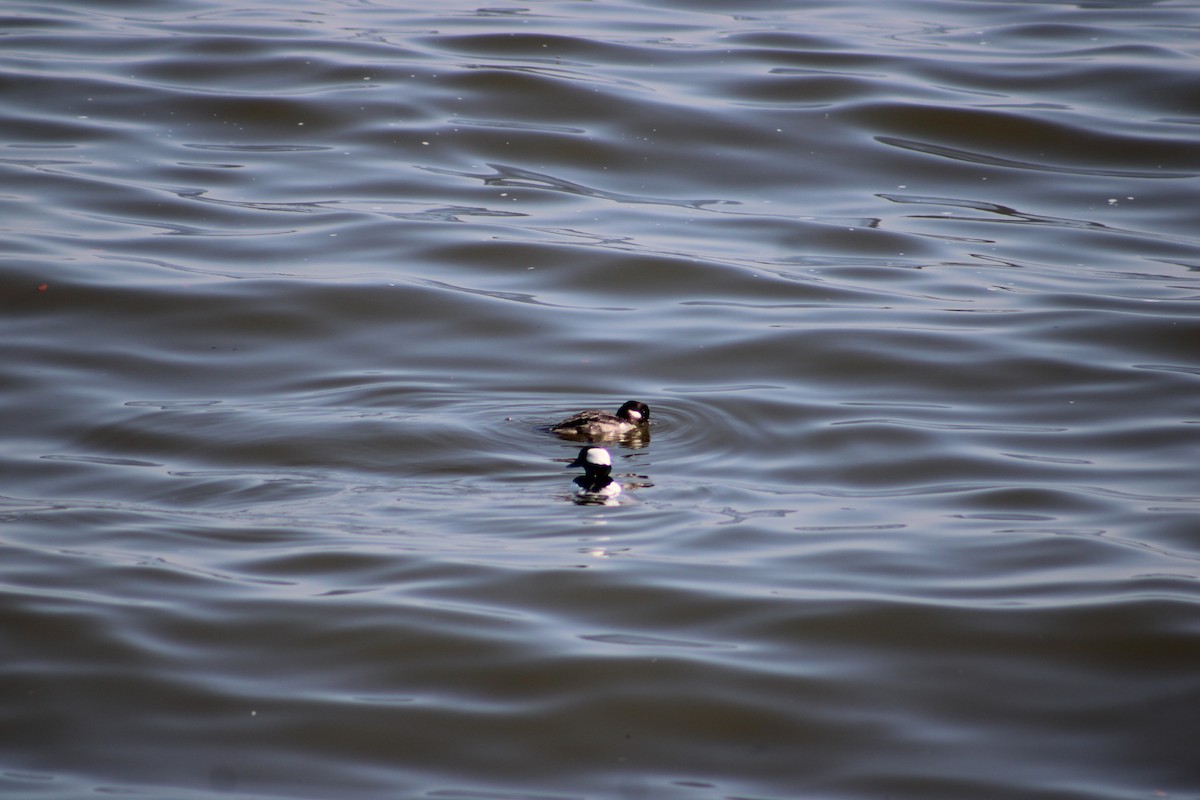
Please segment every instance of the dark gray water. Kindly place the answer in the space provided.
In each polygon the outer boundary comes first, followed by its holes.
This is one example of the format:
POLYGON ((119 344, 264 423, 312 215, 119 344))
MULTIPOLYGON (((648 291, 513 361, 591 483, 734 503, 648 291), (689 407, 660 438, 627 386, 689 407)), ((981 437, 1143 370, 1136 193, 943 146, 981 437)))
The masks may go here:
POLYGON ((1200 6, 1193 0, 1085 2, 604 0, 480 7, 468 2, 96 2, 8 2, 0 12, 0 470, 0 796, 28 798, 439 798, 443 800, 1200 798, 1200 6), (545 430, 570 410, 650 403, 651 435, 611 446, 624 493, 618 506, 574 505, 569 494, 575 445, 545 430))

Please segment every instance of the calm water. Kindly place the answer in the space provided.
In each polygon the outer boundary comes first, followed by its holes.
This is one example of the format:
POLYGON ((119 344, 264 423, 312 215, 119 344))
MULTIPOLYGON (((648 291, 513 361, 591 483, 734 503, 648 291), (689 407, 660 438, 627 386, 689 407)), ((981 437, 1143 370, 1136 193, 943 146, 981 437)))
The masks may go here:
POLYGON ((0 796, 27 798, 438 798, 442 800, 1200 798, 1200 5, 1195 0, 1054 2, 691 0, 532 0, 521 5, 315 0, 273 2, 7 2, 0 12, 0 403, 0 796), (545 429, 566 412, 633 399, 653 408, 651 435, 611 446, 625 494, 617 506, 574 505, 568 493, 576 447, 545 429))

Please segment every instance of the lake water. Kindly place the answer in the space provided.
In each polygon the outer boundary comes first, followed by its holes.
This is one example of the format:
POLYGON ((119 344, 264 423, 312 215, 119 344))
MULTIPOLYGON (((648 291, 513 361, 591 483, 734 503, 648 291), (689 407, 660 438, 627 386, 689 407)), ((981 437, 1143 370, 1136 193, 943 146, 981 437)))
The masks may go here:
POLYGON ((27 2, 0 10, 0 414, 0 795, 16 798, 437 798, 441 800, 882 800, 1199 798, 1200 783, 1200 2, 1062 1, 531 0, 519 5, 372 0, 27 2), (575 504, 568 464, 579 448, 546 427, 571 411, 634 399, 652 408, 650 433, 609 444, 624 493, 617 505, 575 504))

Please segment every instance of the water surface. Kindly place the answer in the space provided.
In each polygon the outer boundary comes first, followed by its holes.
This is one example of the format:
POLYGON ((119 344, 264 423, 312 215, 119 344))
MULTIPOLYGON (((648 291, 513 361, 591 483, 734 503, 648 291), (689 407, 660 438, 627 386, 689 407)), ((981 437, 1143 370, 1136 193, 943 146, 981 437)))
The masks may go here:
POLYGON ((510 6, 300 0, 285 6, 198 2, 10 3, 0 15, 0 400, 5 432, 0 464, 1 793, 15 797, 476 798, 1131 798, 1200 796, 1196 759, 1200 583, 1199 449, 1200 8, 1196 2, 928 2, 809 4, 774 1, 541 2, 510 6), (617 506, 575 505, 569 493, 575 444, 546 431, 569 411, 649 402, 650 434, 610 444, 624 492, 617 506))

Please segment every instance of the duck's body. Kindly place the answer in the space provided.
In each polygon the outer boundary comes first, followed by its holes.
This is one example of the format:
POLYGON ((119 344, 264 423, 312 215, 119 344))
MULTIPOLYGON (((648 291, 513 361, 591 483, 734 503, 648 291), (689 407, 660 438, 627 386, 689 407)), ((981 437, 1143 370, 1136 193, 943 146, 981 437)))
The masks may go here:
POLYGON ((550 431, 562 436, 582 438, 593 440, 619 437, 636 430, 644 430, 648 424, 650 413, 647 405, 639 401, 628 401, 614 414, 597 409, 591 409, 579 412, 553 426, 550 431))
POLYGON ((611 477, 611 456, 603 447, 582 447, 577 457, 568 467, 583 467, 585 474, 574 479, 576 497, 583 502, 605 502, 617 497, 622 491, 621 484, 611 477))

